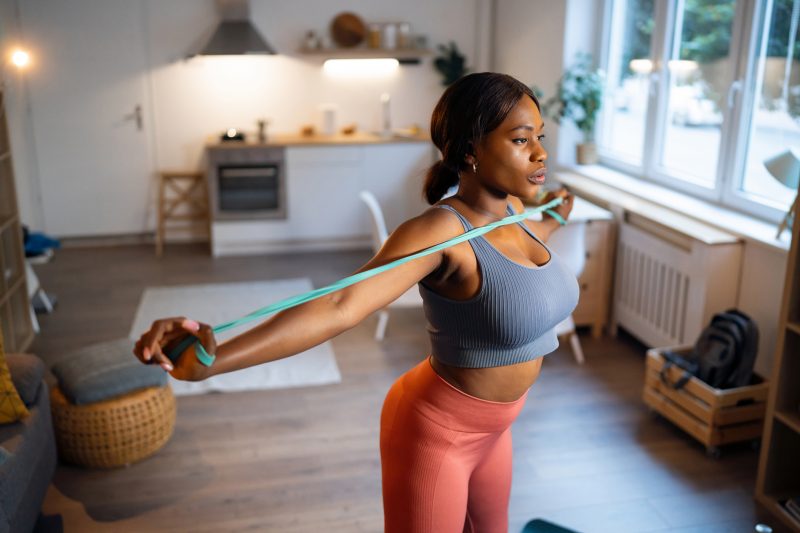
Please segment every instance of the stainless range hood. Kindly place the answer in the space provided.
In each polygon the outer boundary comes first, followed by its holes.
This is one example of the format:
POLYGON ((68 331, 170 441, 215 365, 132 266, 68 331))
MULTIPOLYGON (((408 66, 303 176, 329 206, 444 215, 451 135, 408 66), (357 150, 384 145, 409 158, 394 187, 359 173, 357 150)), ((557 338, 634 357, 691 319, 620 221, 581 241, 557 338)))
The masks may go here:
POLYGON ((247 0, 217 0, 217 4, 222 20, 207 43, 197 54, 202 55, 232 55, 255 54, 277 54, 275 50, 260 34, 249 20, 249 4, 247 0))

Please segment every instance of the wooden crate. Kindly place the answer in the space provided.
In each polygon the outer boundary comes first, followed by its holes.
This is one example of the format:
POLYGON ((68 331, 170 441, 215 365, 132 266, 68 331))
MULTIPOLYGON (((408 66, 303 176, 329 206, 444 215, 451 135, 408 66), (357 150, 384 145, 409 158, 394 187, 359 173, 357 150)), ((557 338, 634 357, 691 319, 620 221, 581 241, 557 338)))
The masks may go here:
POLYGON ((667 371, 667 384, 663 382, 660 374, 665 362, 662 353, 667 350, 683 355, 691 352, 692 346, 675 346, 677 347, 649 349, 647 355, 643 400, 651 408, 680 427, 703 444, 710 455, 719 456, 719 446, 730 443, 757 439, 761 437, 769 385, 764 378, 755 374, 751 385, 729 389, 716 389, 693 376, 682 389, 676 390, 669 386, 682 378, 683 370, 674 366, 667 371))

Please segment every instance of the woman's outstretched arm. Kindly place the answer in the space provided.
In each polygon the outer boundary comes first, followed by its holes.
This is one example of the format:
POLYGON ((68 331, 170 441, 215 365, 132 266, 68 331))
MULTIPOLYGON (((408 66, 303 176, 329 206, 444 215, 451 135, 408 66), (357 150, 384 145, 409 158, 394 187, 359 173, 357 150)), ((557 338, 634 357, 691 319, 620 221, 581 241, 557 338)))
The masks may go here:
MULTIPOLYGON (((445 252, 441 251, 424 257, 419 258, 333 293, 276 314, 261 324, 219 345, 214 363, 203 371, 197 368, 193 346, 184 352, 177 367, 191 363, 195 367, 192 371, 176 368, 172 375, 180 379, 199 379, 248 367, 294 355, 322 343, 355 326, 371 313, 386 306, 440 266, 445 252)), ((404 223, 391 235, 382 248, 359 272, 377 267, 447 240, 461 233, 463 229, 457 219, 444 210, 430 209, 421 215, 404 223)), ((143 352, 146 347, 152 357, 160 362, 163 355, 162 348, 174 340, 184 329, 184 316, 154 322, 153 327, 142 336, 135 353, 144 362, 150 362, 143 352)), ((208 339, 207 326, 203 325, 202 331, 208 339)), ((208 349, 207 342, 199 335, 204 346, 208 349)))

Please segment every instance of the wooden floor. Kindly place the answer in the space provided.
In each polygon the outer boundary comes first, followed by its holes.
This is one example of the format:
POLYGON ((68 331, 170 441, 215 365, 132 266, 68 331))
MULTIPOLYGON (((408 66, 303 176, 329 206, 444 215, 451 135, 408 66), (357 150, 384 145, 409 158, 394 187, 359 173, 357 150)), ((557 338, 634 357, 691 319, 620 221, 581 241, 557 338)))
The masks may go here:
MULTIPOLYGON (((177 425, 171 441, 156 456, 127 468, 110 471, 92 471, 60 464, 43 506, 44 523, 57 526, 60 520, 66 532, 222 531, 327 532, 382 531, 378 442, 378 423, 382 399, 393 380, 424 357, 428 345, 420 311, 393 312, 383 344, 374 342, 375 316, 332 341, 343 378, 342 384, 289 390, 215 394, 179 398, 177 425)), ((514 478, 510 511, 512 532, 519 532, 529 519, 542 517, 583 532, 752 532, 756 519, 752 496, 758 453, 746 445, 724 448, 721 460, 707 458, 702 447, 669 423, 650 414, 640 399, 644 369, 644 347, 628 336, 597 340, 582 334, 587 364, 578 367, 566 345, 548 357, 514 430, 514 478)), ((54 314, 39 317, 42 331, 31 348, 49 364, 85 344, 127 336, 142 292, 148 286, 309 277, 317 287, 346 275, 367 259, 366 252, 303 254, 212 259, 200 245, 168 245, 163 259, 156 259, 151 246, 59 250, 51 263, 35 267, 44 288, 59 298, 54 314)))

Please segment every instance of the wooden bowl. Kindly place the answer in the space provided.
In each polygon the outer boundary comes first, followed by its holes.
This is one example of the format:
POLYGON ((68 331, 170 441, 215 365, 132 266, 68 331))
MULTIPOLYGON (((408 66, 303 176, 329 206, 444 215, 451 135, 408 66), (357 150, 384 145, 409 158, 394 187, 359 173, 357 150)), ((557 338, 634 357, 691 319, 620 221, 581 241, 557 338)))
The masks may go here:
POLYGON ((362 42, 366 36, 366 26, 362 19, 355 14, 350 12, 344 12, 339 14, 333 19, 330 29, 332 38, 336 45, 344 48, 348 48, 356 46, 362 42))

